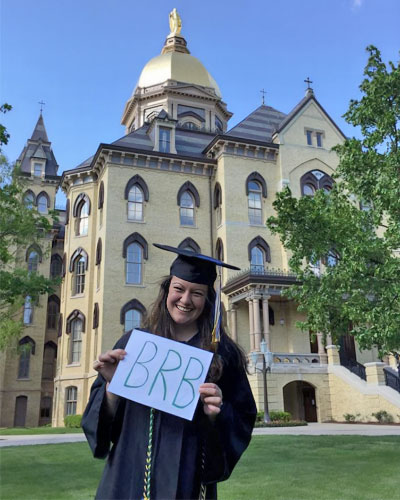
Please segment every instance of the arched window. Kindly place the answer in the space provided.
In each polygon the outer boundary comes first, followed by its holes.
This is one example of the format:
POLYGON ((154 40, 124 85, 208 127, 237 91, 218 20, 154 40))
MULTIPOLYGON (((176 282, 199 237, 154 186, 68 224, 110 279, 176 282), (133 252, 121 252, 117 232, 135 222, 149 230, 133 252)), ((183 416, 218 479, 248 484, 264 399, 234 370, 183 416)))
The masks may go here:
POLYGON ((28 271, 31 272, 36 272, 38 267, 38 265, 42 260, 42 254, 40 249, 37 244, 33 244, 27 249, 26 254, 26 260, 28 264, 28 271))
POLYGON ((32 324, 33 320, 33 309, 32 300, 30 296, 26 296, 25 298, 23 316, 23 323, 26 325, 32 324))
POLYGON ((30 190, 29 190, 27 191, 26 191, 23 197, 23 202, 26 207, 30 209, 32 209, 35 204, 35 197, 34 193, 30 190))
POLYGON ((221 239, 222 238, 218 238, 216 244, 216 257, 218 260, 223 261, 224 259, 224 252, 223 243, 221 239))
POLYGON ((134 175, 128 182, 125 188, 125 193, 124 198, 128 201, 127 210, 128 220, 132 220, 141 221, 144 219, 144 202, 147 202, 149 199, 149 192, 148 187, 146 183, 143 178, 139 175, 134 175))
POLYGON ((201 253, 201 249, 199 245, 196 242, 196 241, 189 237, 186 237, 178 246, 178 248, 187 250, 192 251, 196 253, 201 253))
POLYGON ((216 211, 216 224, 218 227, 221 223, 222 219, 222 190, 220 185, 218 182, 215 184, 213 200, 214 204, 214 208, 216 211))
POLYGON ((82 338, 83 324, 81 318, 76 318, 70 322, 71 326, 70 339, 69 360, 69 364, 75 364, 80 362, 81 354, 82 342, 82 338))
POLYGON ((55 375, 55 362, 57 354, 57 347, 55 343, 50 341, 44 345, 43 363, 42 378, 46 380, 53 380, 55 375))
POLYGON ((126 283, 133 284, 140 284, 142 281, 142 275, 143 253, 143 249, 140 244, 136 243, 132 243, 127 247, 126 266, 126 283))
POLYGON ((79 259, 76 259, 74 269, 74 295, 78 294, 82 294, 84 293, 85 285, 85 272, 86 264, 85 259, 82 255, 79 259))
POLYGON ((60 308, 60 299, 55 295, 51 295, 48 300, 47 315, 47 328, 50 329, 56 329, 58 324, 58 316, 60 308))
POLYGON ((125 260, 125 268, 126 284, 138 284, 142 283, 143 277, 143 259, 148 259, 148 246, 146 240, 138 233, 134 233, 125 239, 123 247, 123 257, 125 260))
POLYGON ((138 185, 134 185, 129 191, 128 200, 128 219, 130 220, 143 221, 143 209, 144 197, 143 192, 138 185))
POLYGON ((89 197, 85 193, 81 193, 77 198, 74 203, 73 216, 76 217, 76 224, 75 229, 76 235, 84 236, 88 234, 88 226, 90 211, 91 206, 89 197))
POLYGON ((192 130, 199 130, 200 128, 200 126, 194 122, 192 121, 186 121, 182 123, 181 122, 180 126, 185 129, 192 130))
POLYGON ((98 194, 98 209, 102 209, 104 204, 104 185, 103 181, 101 181, 98 194))
POLYGON ((146 313, 146 310, 142 303, 136 299, 132 299, 132 300, 128 302, 122 307, 120 315, 120 321, 124 326, 124 332, 129 332, 135 328, 141 327, 140 326, 143 318, 146 313))
POLYGON ((73 386, 71 386, 66 388, 66 395, 65 399, 66 403, 65 411, 65 415, 74 415, 76 414, 77 404, 77 387, 73 386))
POLYGON ((251 272, 257 273, 264 271, 266 262, 271 262, 271 257, 270 248, 268 244, 261 236, 258 236, 249 243, 248 248, 248 253, 250 264, 251 272))
POLYGON ((69 224, 70 212, 70 199, 67 199, 66 204, 65 225, 67 225, 69 224))
POLYGON ((189 191, 184 191, 180 198, 180 224, 187 226, 194 226, 194 201, 192 196, 189 191))
POLYGON ((323 189, 327 193, 329 193, 334 183, 333 179, 327 174, 319 170, 313 170, 303 175, 300 180, 301 190, 302 195, 309 196, 314 196, 315 192, 319 189, 323 189))
POLYGON ((52 278, 56 277, 61 276, 63 264, 61 256, 57 254, 53 254, 51 258, 50 270, 50 274, 52 278))
POLYGON ((99 305, 97 302, 94 304, 92 328, 94 329, 98 328, 99 324, 99 305))
POLYGON ((333 249, 331 249, 328 253, 325 259, 325 262, 324 262, 327 267, 334 267, 337 265, 339 258, 339 256, 337 252, 333 249))
POLYGON ((48 209, 50 206, 50 199, 47 193, 43 191, 37 196, 37 206, 39 213, 43 214, 47 214, 48 213, 48 209))
POLYGON ((85 289, 86 273, 87 268, 88 270, 88 256, 85 250, 80 247, 74 253, 71 257, 69 271, 73 272, 72 287, 72 291, 73 295, 79 294, 83 294, 85 289))
POLYGON ((18 371, 18 379, 25 378, 29 378, 30 360, 31 354, 34 355, 35 353, 35 342, 31 337, 27 336, 19 341, 19 347, 20 353, 18 371))
POLYGON ((262 224, 262 187, 258 182, 254 181, 250 181, 248 184, 248 212, 249 220, 250 224, 254 224, 258 225, 262 224))
POLYGON ((96 256, 95 265, 97 266, 101 264, 102 256, 102 240, 103 239, 99 238, 97 243, 96 250, 96 256))

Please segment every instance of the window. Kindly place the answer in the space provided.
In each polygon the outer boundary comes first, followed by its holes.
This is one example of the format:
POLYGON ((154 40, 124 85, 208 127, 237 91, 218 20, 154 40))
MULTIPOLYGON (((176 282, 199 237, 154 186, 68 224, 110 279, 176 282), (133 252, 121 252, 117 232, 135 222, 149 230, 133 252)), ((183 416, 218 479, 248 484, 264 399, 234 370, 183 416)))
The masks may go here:
POLYGON ((135 328, 136 328, 140 327, 142 319, 142 315, 140 311, 136 309, 131 309, 125 312, 125 320, 124 329, 125 333, 129 332, 135 328))
POLYGON ((126 283, 131 284, 140 284, 142 281, 142 271, 143 253, 143 249, 140 244, 136 243, 132 243, 128 245, 126 255, 126 283))
POLYGON ((59 298, 55 295, 52 295, 48 300, 47 315, 47 328, 50 329, 56 329, 58 324, 58 317, 60 306, 60 302, 59 298))
POLYGON ((19 347, 20 353, 18 371, 18 379, 29 378, 30 360, 31 354, 35 354, 35 342, 28 336, 19 341, 19 347))
POLYGON ((81 355, 82 337, 82 321, 80 318, 76 318, 71 322, 70 345, 70 349, 69 364, 75 364, 80 362, 81 355))
POLYGON ((85 277, 86 261, 84 256, 80 256, 82 257, 77 258, 75 262, 74 277, 74 295, 79 294, 83 294, 85 287, 85 277))
POLYGON ((216 116, 215 117, 215 131, 218 133, 222 133, 223 131, 223 125, 221 120, 216 116))
POLYGON ((77 235, 84 236, 88 234, 88 219, 89 213, 88 208, 88 203, 85 201, 83 201, 78 209, 77 233, 77 235))
POLYGON ((315 192, 315 189, 313 185, 309 184, 305 184, 303 188, 303 194, 307 196, 314 196, 315 192))
POLYGON ((28 259, 28 271, 31 272, 36 272, 38 267, 39 259, 39 254, 35 251, 33 250, 29 252, 28 259))
POLYGON ((312 145, 312 131, 310 130, 306 130, 307 143, 308 145, 312 145))
POLYGON ((30 296, 26 296, 24 306, 23 319, 23 323, 26 325, 32 324, 33 318, 33 311, 32 300, 30 296))
POLYGON ((251 271, 254 272, 263 272, 264 270, 264 254, 262 249, 257 246, 252 248, 251 253, 251 271))
POLYGON ((216 211, 216 224, 217 226, 221 225, 222 219, 222 206, 221 208, 222 202, 222 190, 220 185, 218 182, 215 184, 214 193, 214 208, 216 211))
POLYGON ((38 197, 37 204, 38 209, 39 213, 44 214, 48 214, 47 199, 44 195, 42 195, 38 197))
POLYGON ((66 389, 66 407, 65 411, 66 415, 74 415, 76 414, 77 400, 77 387, 71 386, 66 389))
POLYGON ((264 271, 266 262, 271 262, 271 255, 270 248, 268 244, 261 236, 257 236, 249 243, 248 248, 248 256, 250 263, 250 269, 252 273, 261 273, 264 271))
POLYGON ((323 189, 325 193, 329 194, 333 186, 334 182, 330 176, 324 172, 319 170, 314 170, 308 172, 301 177, 300 182, 301 189, 302 195, 309 196, 314 196, 315 192, 320 189, 323 189))
POLYGON ((189 191, 184 191, 181 196, 180 203, 180 224, 187 226, 194 226, 194 201, 192 196, 189 191))
POLYGON ((34 176, 37 177, 41 177, 42 175, 42 164, 40 163, 36 163, 35 161, 34 166, 34 176))
POLYGON ((338 254, 333 250, 329 250, 328 254, 326 257, 325 265, 329 267, 334 267, 337 265, 339 258, 338 254))
POLYGON ((50 274, 52 278, 54 278, 62 275, 62 267, 63 266, 62 259, 59 254, 55 254, 51 257, 50 274))
POLYGON ((55 373, 55 364, 57 349, 56 345, 51 341, 46 343, 44 347, 43 364, 42 378, 48 380, 53 380, 55 373))
POLYGON ((51 418, 51 414, 52 398, 50 397, 43 397, 41 401, 40 416, 42 418, 49 419, 51 418))
POLYGON ((128 219, 132 220, 143 221, 143 207, 144 197, 143 192, 138 185, 134 185, 129 191, 128 200, 128 219))
POLYGON ((35 197, 32 191, 28 191, 24 194, 23 201, 24 205, 28 208, 31 209, 33 208, 35 201, 35 197))
POLYGON ((262 188, 258 183, 254 181, 250 181, 248 184, 248 208, 249 220, 250 224, 262 224, 262 188))
POLYGON ((324 135, 320 132, 316 132, 316 137, 317 147, 322 147, 322 135, 324 135))
POLYGON ((196 241, 189 237, 186 237, 178 246, 178 248, 187 250, 192 251, 196 253, 201 253, 201 249, 199 245, 198 245, 196 241))
POLYGON ((161 127, 159 129, 159 150, 160 152, 169 153, 170 151, 171 131, 169 128, 161 127))
POLYGON ((218 238, 216 244, 216 257, 218 260, 223 261, 224 259, 224 252, 223 243, 221 239, 222 238, 218 238))
POLYGON ((321 264, 319 259, 313 258, 310 262, 310 269, 313 274, 318 277, 321 275, 321 264))

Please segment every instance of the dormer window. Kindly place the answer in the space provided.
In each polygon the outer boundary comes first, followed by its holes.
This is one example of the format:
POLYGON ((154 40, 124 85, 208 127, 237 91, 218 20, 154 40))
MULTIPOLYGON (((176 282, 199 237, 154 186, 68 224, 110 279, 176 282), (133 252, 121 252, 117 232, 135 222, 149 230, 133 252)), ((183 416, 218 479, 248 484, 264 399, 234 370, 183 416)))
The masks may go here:
POLYGON ((308 145, 312 145, 312 131, 310 130, 306 130, 307 142, 308 145))
POLYGON ((306 141, 308 146, 312 146, 322 148, 323 146, 323 142, 324 132, 322 131, 318 131, 314 129, 306 129, 304 130, 306 137, 306 141))
POLYGON ((322 147, 322 133, 320 132, 316 132, 316 135, 317 147, 322 147))
POLYGON ((170 151, 171 135, 171 131, 169 128, 163 127, 159 127, 159 150, 160 152, 169 153, 170 151))
POLYGON ((43 166, 42 163, 39 163, 35 162, 34 165, 33 173, 34 177, 41 177, 42 175, 42 170, 43 166))

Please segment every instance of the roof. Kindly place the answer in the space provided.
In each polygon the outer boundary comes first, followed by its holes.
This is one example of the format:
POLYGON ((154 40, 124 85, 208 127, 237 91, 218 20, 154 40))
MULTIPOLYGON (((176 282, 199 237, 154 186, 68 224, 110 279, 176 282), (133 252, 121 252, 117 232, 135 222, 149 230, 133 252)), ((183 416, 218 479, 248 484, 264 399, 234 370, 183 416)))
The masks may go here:
POLYGON ((31 174, 31 159, 45 160, 45 177, 57 176, 58 166, 56 159, 52 150, 51 143, 48 139, 42 114, 41 113, 33 131, 31 138, 28 140, 26 145, 23 149, 18 159, 21 166, 21 172, 24 173, 31 174))
POLYGON ((238 124, 227 132, 225 135, 263 142, 271 142, 273 134, 286 115, 283 113, 269 106, 262 105, 251 113, 243 120, 238 124))
POLYGON ((49 142, 47 134, 44 123, 42 114, 40 114, 36 125, 32 134, 31 139, 32 140, 36 141, 40 139, 45 142, 49 142))
POLYGON ((344 133, 341 130, 334 121, 325 110, 316 98, 312 89, 307 89, 305 97, 301 100, 285 118, 279 125, 276 130, 277 133, 281 132, 300 112, 310 101, 314 101, 317 105, 327 117, 342 136, 345 137, 344 133))

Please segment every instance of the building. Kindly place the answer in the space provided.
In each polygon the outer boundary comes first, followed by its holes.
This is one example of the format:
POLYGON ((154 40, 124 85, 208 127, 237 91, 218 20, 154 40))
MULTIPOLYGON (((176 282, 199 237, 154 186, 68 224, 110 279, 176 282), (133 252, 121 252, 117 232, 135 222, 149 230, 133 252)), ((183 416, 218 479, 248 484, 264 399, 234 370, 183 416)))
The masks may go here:
MULTIPOLYGON (((60 321, 52 419, 53 425, 61 426, 66 414, 83 413, 96 372, 91 367, 99 353, 111 348, 120 335, 138 325, 155 297, 160 277, 168 272, 172 256, 153 248, 154 241, 214 255, 242 268, 240 272, 224 269, 222 274, 224 315, 230 334, 248 353, 260 351, 261 340, 265 338, 270 352, 271 372, 268 376, 268 397, 270 409, 290 411, 294 417, 312 421, 343 420, 343 413, 358 413, 370 419, 373 411, 385 409, 394 416, 399 414, 400 394, 385 385, 384 369, 375 352, 360 352, 351 336, 344 337, 340 358, 336 346, 324 344, 322 335, 311 336, 296 329, 296 321, 302 319, 295 303, 282 298, 282 290, 295 282, 295 277, 288 269, 288 255, 278 239, 265 227, 265 221, 272 212, 273 195, 288 184, 296 196, 312 195, 316 189, 330 189, 338 160, 331 148, 345 137, 318 101, 312 89, 306 89, 305 96, 288 115, 263 104, 231 129, 227 124, 232 115, 224 102, 218 85, 200 61, 191 55, 179 27, 174 26, 160 53, 146 64, 123 112, 124 137, 110 144, 100 144, 94 155, 76 168, 63 173, 60 184, 67 197, 62 273, 64 278, 60 294, 60 321)), ((263 377, 258 371, 249 377, 259 408, 263 408, 263 377)), ((323 264, 315 263, 315 273, 323 272, 323 264)), ((17 398, 18 389, 7 397, 17 398)))

